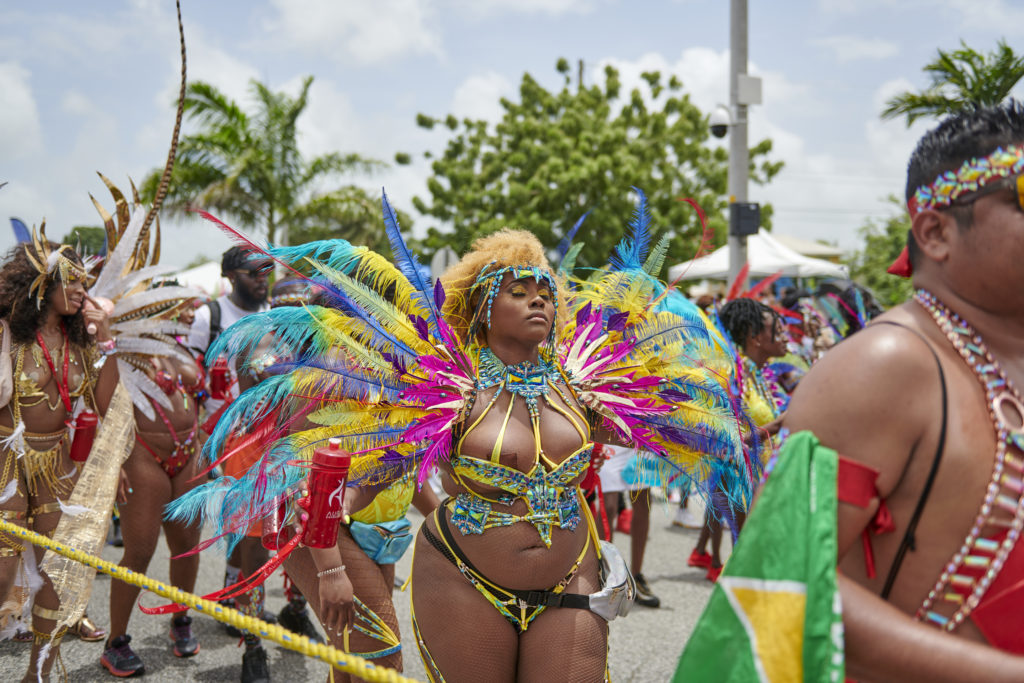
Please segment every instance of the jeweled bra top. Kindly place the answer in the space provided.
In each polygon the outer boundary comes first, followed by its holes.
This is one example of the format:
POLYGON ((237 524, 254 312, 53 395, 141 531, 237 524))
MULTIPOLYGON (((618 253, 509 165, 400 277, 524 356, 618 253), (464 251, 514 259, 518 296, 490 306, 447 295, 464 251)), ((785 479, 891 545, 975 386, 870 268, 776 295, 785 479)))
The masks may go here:
POLYGON ((546 546, 550 546, 552 526, 570 530, 575 529, 580 521, 579 501, 572 482, 584 473, 589 463, 592 447, 586 420, 561 389, 565 379, 555 362, 545 359, 538 364, 524 363, 507 367, 485 347, 480 353, 477 392, 494 387, 498 388, 480 414, 464 431, 451 458, 453 477, 466 491, 455 496, 448 504, 452 512, 452 523, 464 534, 479 534, 488 528, 527 522, 534 525, 546 546), (529 412, 535 445, 535 459, 532 468, 526 472, 500 464, 499 459, 504 436, 517 397, 522 398, 529 412), (540 438, 540 414, 538 402, 541 398, 554 410, 564 416, 580 435, 583 445, 557 465, 544 454, 540 438), (505 390, 510 394, 509 404, 489 460, 466 456, 461 451, 464 440, 484 419, 505 390), (493 505, 510 506, 518 499, 525 500, 529 511, 524 516, 494 510, 493 505), (467 481, 502 490, 495 499, 470 490, 467 481), (549 391, 557 394, 568 410, 548 399, 549 391))

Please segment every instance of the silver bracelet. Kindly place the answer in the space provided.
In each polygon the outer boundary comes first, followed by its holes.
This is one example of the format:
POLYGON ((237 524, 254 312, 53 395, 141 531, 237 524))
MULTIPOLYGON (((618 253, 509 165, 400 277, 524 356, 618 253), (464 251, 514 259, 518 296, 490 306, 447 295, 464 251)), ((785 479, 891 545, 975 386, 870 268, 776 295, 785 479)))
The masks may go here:
POLYGON ((331 574, 338 572, 343 572, 346 568, 344 564, 343 564, 336 567, 318 572, 316 577, 319 579, 331 574))

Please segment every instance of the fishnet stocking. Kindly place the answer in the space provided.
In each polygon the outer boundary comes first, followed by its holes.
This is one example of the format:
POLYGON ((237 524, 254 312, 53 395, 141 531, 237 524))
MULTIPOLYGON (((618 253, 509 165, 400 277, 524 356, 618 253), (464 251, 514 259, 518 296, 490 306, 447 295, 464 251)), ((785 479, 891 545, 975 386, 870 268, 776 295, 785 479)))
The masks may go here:
MULTIPOLYGON (((355 596, 387 624, 397 637, 401 638, 397 617, 392 600, 392 590, 394 579, 394 565, 377 565, 362 551, 352 538, 347 528, 341 527, 339 531, 338 544, 346 569, 346 573, 353 586, 355 596)), ((305 595, 310 596, 309 604, 319 618, 320 606, 316 569, 306 548, 294 551, 285 562, 285 569, 295 586, 305 595)), ((353 630, 349 635, 349 650, 353 653, 366 653, 373 652, 389 647, 385 643, 353 630)), ((402 651, 372 660, 374 664, 402 671, 402 651)), ((337 683, 363 681, 335 668, 334 679, 337 683)), ((333 645, 340 648, 344 646, 343 638, 339 635, 330 639, 333 645)))
MULTIPOLYGON (((521 635, 463 576, 460 571, 426 541, 421 533, 416 539, 416 554, 413 569, 413 606, 420 634, 433 660, 448 683, 474 682, 483 680, 499 682, 550 680, 590 682, 605 680, 608 630, 606 622, 594 613, 585 610, 548 608, 535 619, 521 635)), ((589 593, 598 590, 599 581, 596 556, 591 550, 568 588, 568 592, 589 593)))

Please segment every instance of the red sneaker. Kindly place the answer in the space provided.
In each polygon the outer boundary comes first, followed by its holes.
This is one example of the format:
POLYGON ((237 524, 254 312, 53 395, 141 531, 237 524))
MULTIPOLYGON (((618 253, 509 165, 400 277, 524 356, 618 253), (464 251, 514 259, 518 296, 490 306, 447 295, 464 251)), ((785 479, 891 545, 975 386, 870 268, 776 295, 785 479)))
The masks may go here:
POLYGON ((616 524, 616 530, 622 533, 629 534, 631 531, 632 509, 627 508, 619 512, 616 524))
POLYGON ((716 583, 722 571, 722 566, 717 567, 710 567, 709 565, 706 575, 706 579, 712 582, 712 583, 716 583))
POLYGON ((712 559, 711 554, 694 549, 691 553, 687 562, 687 565, 691 567, 708 568, 711 566, 712 559))

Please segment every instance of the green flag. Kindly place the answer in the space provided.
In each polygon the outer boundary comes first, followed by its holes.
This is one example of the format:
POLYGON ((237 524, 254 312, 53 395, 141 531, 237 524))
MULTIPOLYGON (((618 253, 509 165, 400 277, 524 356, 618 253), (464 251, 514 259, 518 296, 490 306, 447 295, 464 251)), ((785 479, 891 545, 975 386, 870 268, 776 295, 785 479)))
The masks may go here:
POLYGON ((835 452, 820 445, 809 431, 788 437, 773 470, 746 522, 738 542, 681 657, 673 681, 677 683, 694 681, 791 683, 795 681, 844 681, 844 650, 840 600, 836 581, 837 537, 836 526, 838 458, 835 452))

